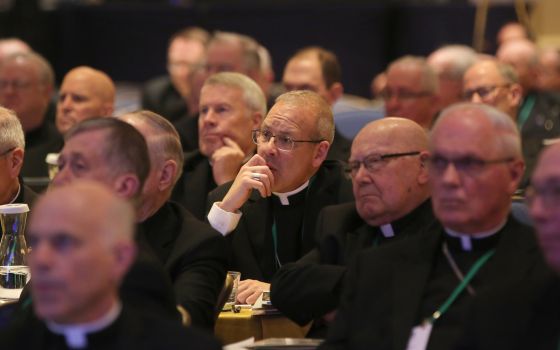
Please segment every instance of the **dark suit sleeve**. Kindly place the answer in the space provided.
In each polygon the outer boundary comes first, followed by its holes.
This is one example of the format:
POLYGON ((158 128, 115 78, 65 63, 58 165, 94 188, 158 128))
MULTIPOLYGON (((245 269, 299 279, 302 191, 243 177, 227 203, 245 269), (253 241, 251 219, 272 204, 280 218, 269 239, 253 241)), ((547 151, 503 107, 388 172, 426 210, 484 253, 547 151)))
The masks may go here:
POLYGON ((173 271, 174 279, 174 288, 178 302, 189 312, 193 325, 206 328, 212 328, 214 324, 214 311, 218 296, 223 286, 225 279, 227 262, 225 248, 225 243, 223 237, 209 228, 201 227, 204 224, 200 223, 196 229, 203 230, 206 237, 202 239, 189 250, 188 254, 183 255, 180 262, 176 264, 178 271, 173 271))
MULTIPOLYGON (((328 246, 336 246, 336 243, 328 244, 334 238, 327 235, 322 240, 319 248, 315 248, 296 262, 284 265, 273 277, 271 285, 271 298, 274 305, 293 321, 301 325, 305 325, 314 319, 318 318, 335 309, 338 304, 341 284, 346 270, 346 266, 339 266, 324 263, 334 258, 327 255, 335 255, 335 249, 322 249, 328 246)), ((322 236, 326 229, 325 225, 328 225, 329 211, 324 209, 319 214, 316 237, 322 236)))
POLYGON ((336 316, 335 320, 331 325, 326 339, 319 348, 323 350, 330 349, 349 349, 349 340, 350 330, 352 326, 352 320, 356 320, 360 314, 356 312, 354 302, 356 295, 358 282, 358 277, 360 274, 360 256, 363 254, 360 254, 349 268, 344 278, 342 294, 336 316))

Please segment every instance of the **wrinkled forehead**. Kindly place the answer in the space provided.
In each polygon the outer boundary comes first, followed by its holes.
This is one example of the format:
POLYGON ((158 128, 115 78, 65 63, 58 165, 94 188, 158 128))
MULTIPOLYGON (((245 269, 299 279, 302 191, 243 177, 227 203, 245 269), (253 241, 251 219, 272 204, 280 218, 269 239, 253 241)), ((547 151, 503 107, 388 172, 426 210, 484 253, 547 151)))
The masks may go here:
POLYGON ((275 132, 282 132, 291 135, 309 135, 313 133, 317 117, 310 108, 302 105, 297 105, 290 103, 279 102, 273 106, 264 120, 262 126, 270 129, 275 132))

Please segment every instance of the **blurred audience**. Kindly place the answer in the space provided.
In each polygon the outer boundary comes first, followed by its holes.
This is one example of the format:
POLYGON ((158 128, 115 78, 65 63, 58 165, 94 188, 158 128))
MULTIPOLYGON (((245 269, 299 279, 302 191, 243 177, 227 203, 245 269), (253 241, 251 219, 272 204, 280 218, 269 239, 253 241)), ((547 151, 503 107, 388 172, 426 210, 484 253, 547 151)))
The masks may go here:
POLYGON ((557 48, 547 48, 539 51, 539 73, 538 88, 541 90, 554 92, 560 94, 560 50, 557 48))

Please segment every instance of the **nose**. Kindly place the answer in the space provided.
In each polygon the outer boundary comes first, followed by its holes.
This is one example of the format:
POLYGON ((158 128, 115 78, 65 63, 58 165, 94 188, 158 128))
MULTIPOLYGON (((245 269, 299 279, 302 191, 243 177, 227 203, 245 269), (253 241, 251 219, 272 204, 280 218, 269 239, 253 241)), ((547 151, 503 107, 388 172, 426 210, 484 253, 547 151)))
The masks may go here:
POLYGON ((455 166, 452 162, 449 162, 446 167, 441 174, 441 179, 444 184, 448 186, 458 186, 460 182, 460 175, 455 166))
POLYGON ((274 135, 273 137, 272 137, 267 141, 269 142, 260 142, 257 146, 258 152, 262 154, 272 155, 276 154, 278 150, 276 146, 275 139, 274 135))
POLYGON ((546 209, 543 203, 541 196, 536 196, 530 201, 529 206, 529 210, 530 214, 533 219, 533 220, 538 221, 543 218, 546 213, 546 209))
POLYGON ((200 116, 203 125, 209 125, 213 126, 216 125, 216 116, 214 111, 212 110, 214 109, 210 109, 206 112, 201 114, 200 116))
POLYGON ((63 166, 65 167, 60 168, 53 179, 51 183, 54 187, 70 183, 72 179, 72 175, 70 169, 69 171, 68 166, 63 166))
POLYGON ((481 103, 483 102, 481 96, 477 93, 476 92, 472 94, 471 98, 471 102, 476 103, 481 103))
POLYGON ((42 243, 38 244, 35 244, 29 255, 29 262, 31 270, 31 275, 35 274, 40 271, 44 271, 48 269, 50 265, 51 255, 49 248, 46 244, 42 243))
POLYGON ((61 96, 59 100, 59 105, 65 110, 66 110, 72 107, 72 100, 70 96, 66 95, 67 96, 61 96))

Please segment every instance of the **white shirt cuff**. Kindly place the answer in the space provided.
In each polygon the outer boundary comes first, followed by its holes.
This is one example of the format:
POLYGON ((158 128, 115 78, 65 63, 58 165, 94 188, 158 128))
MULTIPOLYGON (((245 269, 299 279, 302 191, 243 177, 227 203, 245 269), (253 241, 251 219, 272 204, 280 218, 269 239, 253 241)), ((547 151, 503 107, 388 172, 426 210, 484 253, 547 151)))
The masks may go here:
POLYGON ((237 226, 242 215, 242 213, 238 211, 236 212, 230 212, 226 211, 219 207, 218 203, 221 202, 215 202, 212 207, 207 216, 209 222, 212 227, 219 232, 224 236, 225 236, 232 232, 237 226))

